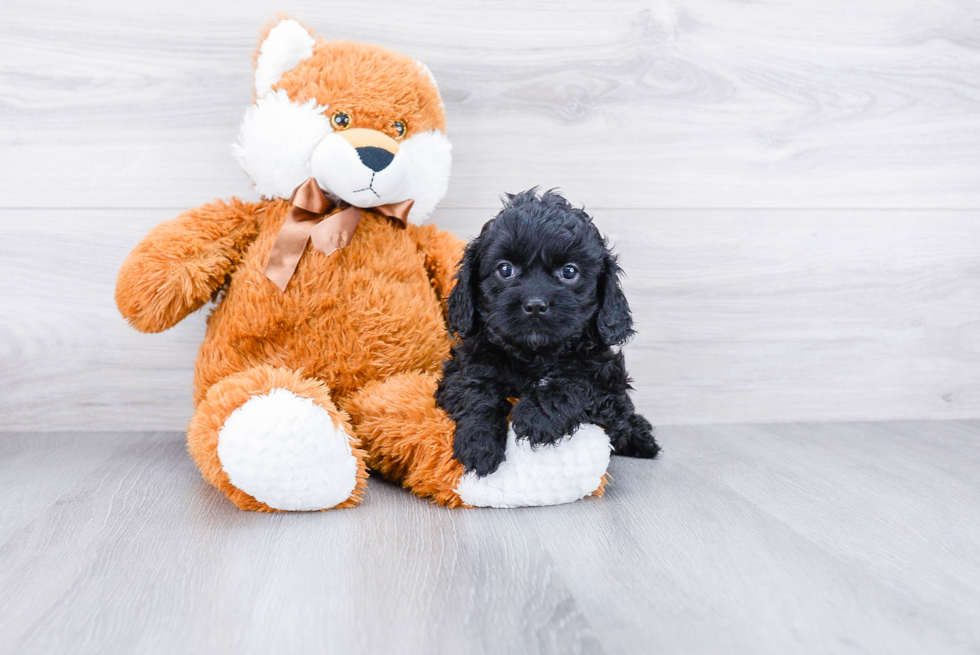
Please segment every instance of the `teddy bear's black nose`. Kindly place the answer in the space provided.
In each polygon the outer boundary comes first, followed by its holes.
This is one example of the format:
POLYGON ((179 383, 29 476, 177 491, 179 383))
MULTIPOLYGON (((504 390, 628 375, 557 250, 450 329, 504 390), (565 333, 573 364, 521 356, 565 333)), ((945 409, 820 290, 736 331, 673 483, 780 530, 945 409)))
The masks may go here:
POLYGON ((372 146, 356 147, 356 151, 363 164, 376 172, 383 170, 390 164, 394 157, 392 153, 382 148, 372 146))

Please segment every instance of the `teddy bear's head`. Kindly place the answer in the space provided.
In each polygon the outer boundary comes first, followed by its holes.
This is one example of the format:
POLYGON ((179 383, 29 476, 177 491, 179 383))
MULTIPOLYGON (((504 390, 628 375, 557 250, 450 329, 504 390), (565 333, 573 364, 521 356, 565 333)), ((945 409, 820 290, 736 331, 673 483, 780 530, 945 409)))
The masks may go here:
POLYGON ((445 132, 445 111, 436 83, 429 69, 420 61, 375 45, 318 38, 294 18, 277 21, 265 34, 255 55, 255 103, 246 111, 233 153, 258 190, 266 198, 290 198, 296 188, 312 176, 324 191, 350 204, 365 208, 414 199, 409 219, 417 222, 428 216, 447 191, 452 149, 445 132))

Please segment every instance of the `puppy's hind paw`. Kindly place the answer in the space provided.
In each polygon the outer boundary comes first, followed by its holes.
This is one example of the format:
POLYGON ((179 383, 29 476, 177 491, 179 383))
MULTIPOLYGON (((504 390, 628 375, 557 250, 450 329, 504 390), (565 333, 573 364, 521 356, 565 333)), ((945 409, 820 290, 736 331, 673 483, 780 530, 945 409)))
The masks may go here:
POLYGON ((641 415, 635 414, 630 417, 627 434, 616 443, 615 454, 625 456, 641 458, 655 458, 661 449, 655 438, 655 428, 641 415))

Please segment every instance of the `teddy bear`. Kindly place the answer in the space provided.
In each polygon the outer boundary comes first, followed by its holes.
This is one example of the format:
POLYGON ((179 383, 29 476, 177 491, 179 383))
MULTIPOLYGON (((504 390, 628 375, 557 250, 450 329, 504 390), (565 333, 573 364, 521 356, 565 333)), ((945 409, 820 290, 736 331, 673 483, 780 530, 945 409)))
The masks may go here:
POLYGON ((511 438, 505 463, 491 476, 478 477, 453 458, 454 424, 432 399, 450 346, 445 303, 464 244, 456 236, 423 223, 447 191, 451 161, 444 106, 433 75, 423 63, 380 46, 322 38, 294 18, 278 17, 263 30, 254 60, 254 102, 246 110, 233 154, 261 196, 260 201, 218 200, 190 210, 152 229, 121 264, 115 297, 120 312, 134 328, 144 332, 162 332, 211 301, 213 306, 195 365, 193 398, 195 409, 187 430, 187 449, 205 479, 241 509, 261 511, 309 511, 355 506, 365 494, 369 469, 421 496, 450 507, 542 505, 603 493, 610 442, 597 426, 584 426, 557 447, 535 451, 511 438))

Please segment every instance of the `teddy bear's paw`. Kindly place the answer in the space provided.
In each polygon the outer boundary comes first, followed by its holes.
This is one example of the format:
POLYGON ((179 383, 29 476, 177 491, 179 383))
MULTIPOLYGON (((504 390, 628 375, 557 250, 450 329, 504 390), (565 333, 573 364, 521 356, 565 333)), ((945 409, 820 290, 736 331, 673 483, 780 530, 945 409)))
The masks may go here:
POLYGON ((335 425, 327 411, 310 399, 301 397, 285 389, 277 388, 265 394, 252 397, 228 417, 218 434, 217 453, 223 467, 233 485, 276 510, 305 511, 331 508, 345 501, 353 495, 357 484, 358 462, 352 451, 349 435, 335 425))
POLYGON ((478 507, 506 508, 551 505, 571 502, 592 494, 601 488, 610 461, 611 449, 610 440, 601 427, 586 423, 570 436, 553 445, 540 446, 533 450, 527 439, 517 440, 513 429, 509 430, 505 460, 494 473, 481 478, 473 472, 465 473, 455 491, 465 504, 478 507))

